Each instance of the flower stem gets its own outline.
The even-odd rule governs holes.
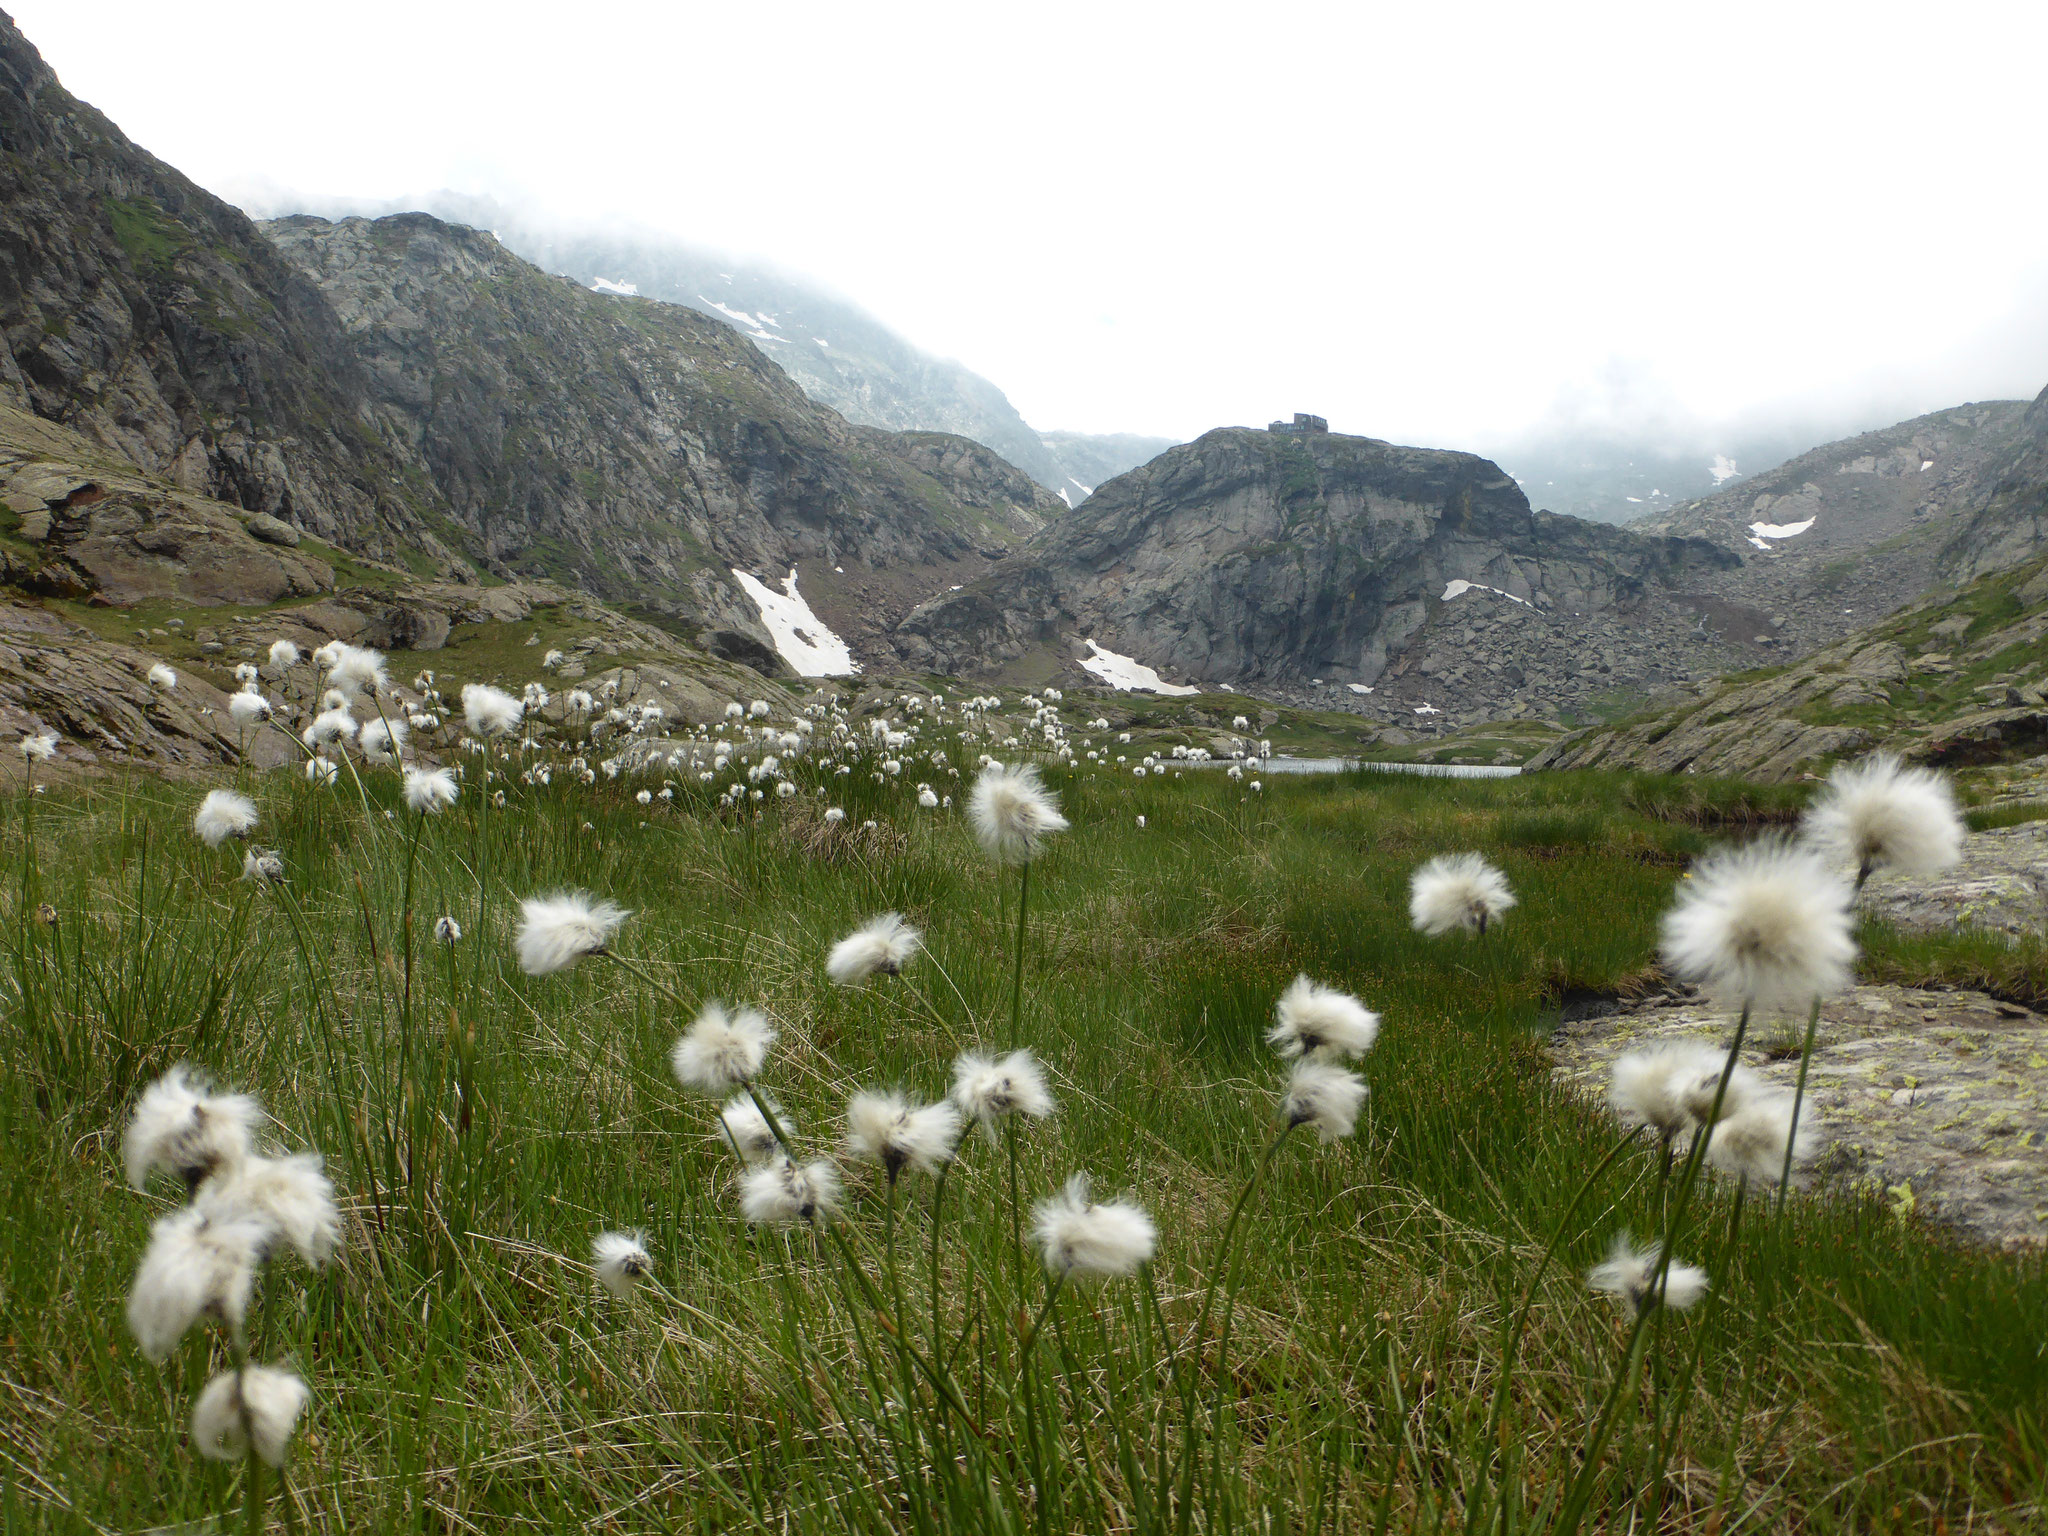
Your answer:
[[[1010,1050],[1019,1048],[1021,1032],[1021,1009],[1031,864],[1027,861],[1020,866],[1020,902],[1018,915],[1011,1008]]]
[[[1776,1205],[1775,1214],[1782,1216],[1789,1191],[1789,1183],[1797,1140],[1799,1121],[1811,1058],[1815,1047],[1820,1010],[1820,998],[1816,996],[1811,1005],[1800,1061]]]

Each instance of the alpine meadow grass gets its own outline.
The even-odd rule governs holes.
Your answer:
[[[1161,757],[1144,779],[1074,751],[1040,753],[1042,777],[970,806],[983,752],[1018,763],[1017,736],[1090,729],[1060,698],[888,706],[886,718],[739,706],[684,753],[595,741],[596,701],[491,692],[377,735],[379,764],[309,724],[302,755],[337,771],[240,776],[230,816],[203,785],[125,773],[60,781],[30,752],[9,839],[0,1139],[0,1530],[130,1530],[224,1519],[332,1531],[2019,1531],[2038,1527],[2048,1470],[2048,1273],[2040,1256],[1975,1251],[1853,1189],[1776,1189],[1796,1125],[1747,1161],[1715,1153],[1742,1089],[1720,1053],[1631,1065],[1622,1096],[1661,1117],[1647,1136],[1553,1084],[1541,1045],[1565,996],[1630,992],[1657,974],[1661,923],[1696,858],[1797,812],[1777,791],[1588,775],[1485,781],[1262,777]],[[185,1065],[168,1093],[251,1094],[232,1122],[268,1152],[318,1150],[339,1205],[339,1244],[262,1268],[235,1329],[196,1327],[149,1360],[125,1320],[149,1234],[220,1177],[159,1135],[161,1177],[131,1189],[129,1128],[145,1091]],[[1976,975],[1978,944],[1862,931],[1863,966]],[[297,704],[317,724],[328,684],[379,699],[377,669],[337,652]],[[1410,918],[1416,870],[1449,853],[1462,886]],[[398,758],[469,724],[477,740],[433,750],[457,775],[406,779]],[[2000,962],[2031,986],[2048,980],[2034,942]],[[245,839],[277,860],[245,879]],[[1833,936],[1808,971],[1848,964]]]

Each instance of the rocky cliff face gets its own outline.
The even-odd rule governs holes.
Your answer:
[[[0,325],[0,386],[38,415],[66,424],[184,487],[370,550],[393,553],[402,528],[413,545],[437,553],[430,531],[418,528],[405,466],[364,409],[365,380],[332,313],[319,295],[242,216],[133,144],[100,113],[69,95],[10,20],[0,20]]]
[[[376,419],[417,453],[465,543],[493,568],[555,578],[697,623],[748,630],[756,617],[729,575],[735,565],[762,574],[794,565],[946,568],[1036,529],[1053,500],[990,452],[958,438],[918,437],[900,446],[892,434],[859,429],[808,400],[785,373],[729,328],[685,307],[594,292],[528,265],[486,234],[415,213],[377,220],[286,218],[263,229],[333,307],[369,380]]]
[[[1091,640],[1185,682],[1276,690],[1337,689],[1336,702],[1416,698],[1433,713],[1503,707],[1522,694],[1529,672],[1464,651],[1558,654],[1559,669],[1588,628],[1627,615],[1638,649],[1691,626],[1675,602],[1687,580],[1735,560],[1703,541],[1642,536],[1533,511],[1517,487],[1488,460],[1353,437],[1228,429],[1212,432],[1110,482],[984,579],[919,607],[897,629],[897,649],[910,666],[967,673],[1076,665]],[[1467,631],[1474,610],[1514,612],[1528,631],[1503,648]],[[1581,689],[1577,662],[1560,684],[1566,694]]]
[[[1952,578],[1966,579],[2009,567],[2032,557],[2048,544],[2048,389],[2043,390],[1975,478],[1973,504],[1957,521],[1941,552],[1941,571]]]

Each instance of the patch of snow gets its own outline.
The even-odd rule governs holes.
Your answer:
[[[638,292],[636,285],[630,282],[616,281],[599,276],[594,278],[590,288],[596,292],[624,296],[637,296]]]
[[[1068,483],[1078,488],[1082,495],[1083,499],[1092,494],[1093,488],[1083,484],[1076,479],[1069,477]]]
[[[1472,590],[1490,592],[1526,606],[1534,606],[1525,600],[1503,590],[1457,578],[1448,582],[1439,601],[1448,602]]]
[[[947,589],[955,592],[962,590],[962,586],[958,584],[954,584]]]
[[[1353,683],[1348,685],[1349,691],[1358,695],[1370,695],[1375,691],[1371,685]]]
[[[1933,466],[1935,461],[1930,459],[1924,461],[1920,464],[1919,471],[1923,473]]]
[[[1418,715],[1432,715],[1441,713],[1441,709],[1431,704],[1425,703],[1414,708],[1414,712]]]
[[[1644,498],[1630,497],[1624,498],[1629,502],[1635,504],[1641,504]]]
[[[1751,543],[1754,547],[1761,549],[1767,549],[1771,548],[1769,541],[1752,535],[1747,537],[1747,542]]]
[[[1072,498],[1066,489],[1063,486],[1057,493],[1066,504],[1071,511],[1075,504]]]
[[[825,339],[821,337],[813,337],[814,342],[821,347],[829,349],[830,343]]]
[[[1737,461],[1725,455],[1716,454],[1708,471],[1710,476],[1717,487],[1738,474]]]
[[[1780,525],[1757,522],[1750,525],[1751,542],[1761,539],[1766,540],[1779,540],[1795,537],[1809,530],[1817,520],[1811,517],[1800,522]]]
[[[787,338],[770,334],[762,327],[777,324],[773,319],[764,315],[757,316],[742,310],[737,310],[713,300],[699,293],[699,300],[738,326],[751,339],[758,341],[781,341],[786,342]]]
[[[835,566],[834,569],[835,573],[844,574],[843,567],[839,566]]]
[[[1175,685],[1165,682],[1153,668],[1102,647],[1091,637],[1085,641],[1092,654],[1080,662],[1081,666],[1120,691],[1144,691],[1169,696],[1186,696],[1198,694],[1200,690],[1191,686]]]
[[[792,568],[780,594],[747,572],[734,568],[733,575],[759,609],[763,623],[769,631],[779,655],[802,677],[850,676],[861,672],[847,645],[819,620],[797,590],[797,572]]]

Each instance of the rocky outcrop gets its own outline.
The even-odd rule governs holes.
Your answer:
[[[2030,1009],[1974,993],[1862,985],[1823,1006],[1802,1119],[1814,1130],[1818,1156],[1798,1181],[1810,1187],[1849,1187],[1878,1196],[1904,1218],[1923,1218],[1977,1242],[2010,1250],[2039,1249],[2048,1239],[2048,1078],[2041,1069],[2048,1044],[2048,1020]],[[1559,1079],[1594,1099],[1604,1097],[1614,1058],[1626,1051],[1666,1043],[1725,1045],[1733,1024],[1724,1012],[1676,993],[1627,1010],[1563,1025],[1551,1042]],[[1745,1063],[1775,1087],[1790,1091],[1798,1074],[1800,1029],[1752,1026],[1743,1054]]]
[[[1103,486],[987,577],[921,605],[896,630],[898,652],[912,668],[978,674],[1045,662],[1073,666],[1091,638],[1176,680],[1270,690],[1393,683],[1397,698],[1437,640],[1445,610],[1461,615],[1480,603],[1518,606],[1565,651],[1589,618],[1641,614],[1645,631],[1688,627],[1688,619],[1664,612],[1670,596],[1699,570],[1732,563],[1734,557],[1696,540],[1652,538],[1532,511],[1513,482],[1485,459],[1346,436],[1224,429],[1172,450]],[[1502,704],[1521,686],[1505,677],[1473,676],[1460,707]]]

